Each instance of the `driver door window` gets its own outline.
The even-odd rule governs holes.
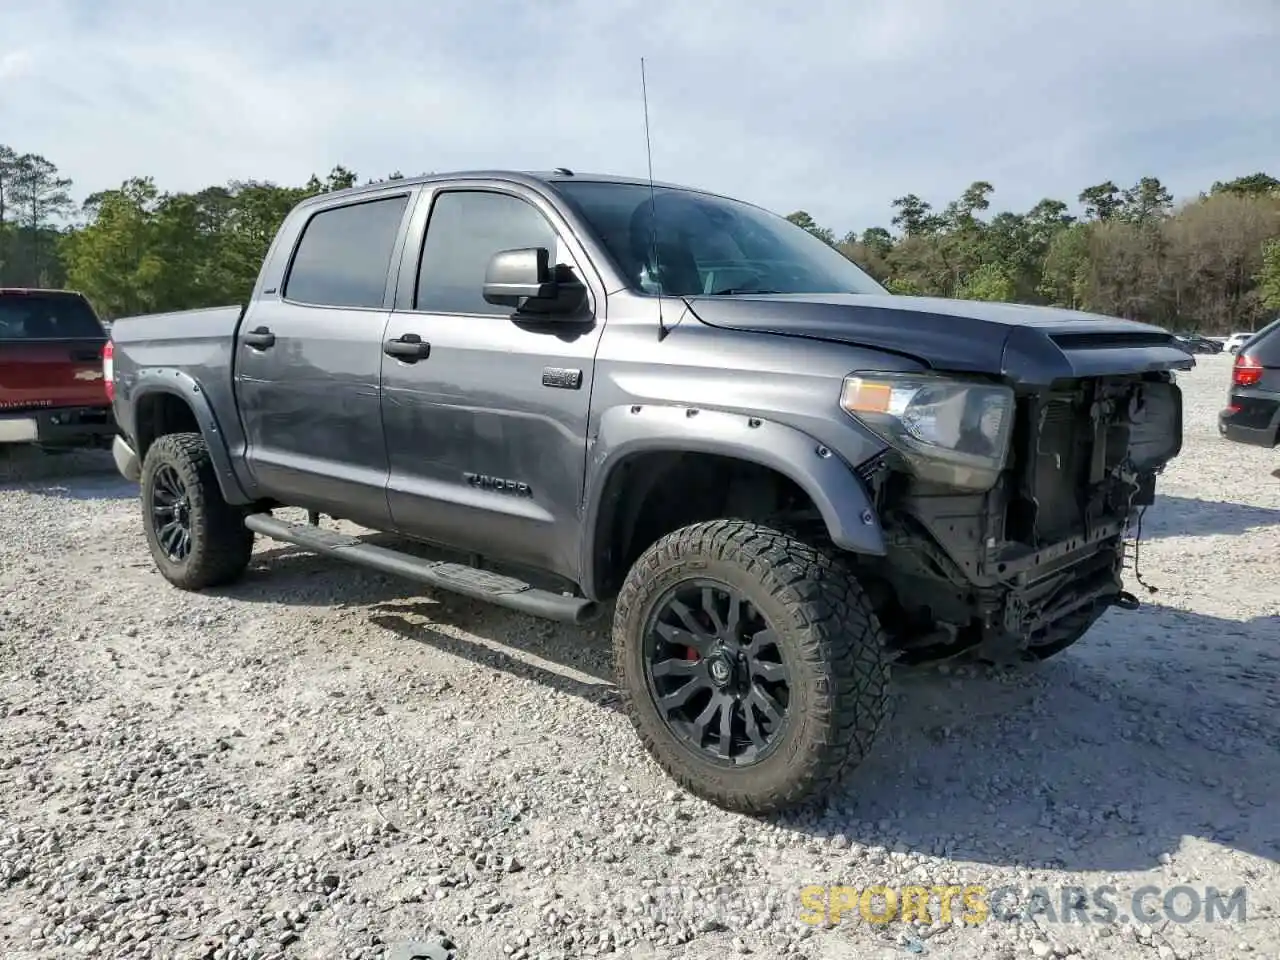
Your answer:
[[[498,192],[457,190],[441,193],[433,203],[422,251],[414,303],[414,310],[430,313],[511,316],[511,308],[486,302],[481,293],[490,258],[498,251],[541,246],[550,250],[552,264],[570,263],[553,227],[538,209],[523,199]]]

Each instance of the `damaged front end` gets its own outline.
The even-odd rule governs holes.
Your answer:
[[[885,526],[889,564],[861,570],[880,616],[909,662],[934,659],[980,648],[982,657],[999,661],[1047,656],[1077,641],[1110,606],[1135,607],[1138,600],[1125,590],[1122,575],[1131,534],[1140,534],[1141,512],[1154,501],[1156,476],[1182,449],[1182,395],[1169,371],[1059,380],[1048,388],[1011,390],[1004,424],[972,422],[999,458],[993,481],[984,485],[982,472],[943,477],[935,468],[920,470],[909,446],[900,443],[861,469]],[[1136,538],[1132,557],[1138,582]]]

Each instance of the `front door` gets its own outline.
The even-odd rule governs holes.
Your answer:
[[[407,308],[392,313],[387,329],[388,343],[404,338],[423,342],[422,357],[385,356],[382,368],[382,405],[389,460],[388,500],[395,528],[408,535],[577,578],[579,510],[585,471],[586,441],[594,357],[604,319],[594,314],[601,301],[581,267],[587,265],[580,249],[565,242],[568,234],[547,202],[520,187],[495,184],[491,187],[449,187],[422,193],[418,229],[410,228],[397,303]],[[568,266],[591,289],[590,308],[580,324],[514,322],[511,308],[486,303],[481,292],[489,260],[498,250],[547,247],[555,264]]]
[[[390,524],[385,492],[388,465],[381,421],[379,381],[394,257],[411,194],[404,193],[319,209],[305,224],[292,259],[280,293],[265,293],[253,301],[237,332],[236,391],[247,443],[246,463],[263,494],[290,504],[309,507],[375,527]]]

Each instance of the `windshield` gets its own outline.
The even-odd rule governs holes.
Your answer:
[[[571,201],[598,236],[633,290],[648,294],[681,295],[726,295],[740,293],[833,293],[884,294],[888,292],[834,248],[788,220],[745,203],[681,189],[658,188],[652,200],[649,185],[566,180],[555,183],[555,188]]]
[[[54,293],[20,293],[0,291],[0,340],[95,339],[106,339],[106,333],[88,303],[80,296]]]

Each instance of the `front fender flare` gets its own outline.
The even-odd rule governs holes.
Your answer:
[[[787,425],[738,413],[664,405],[635,405],[612,408],[603,414],[591,449],[586,490],[584,553],[581,570],[593,571],[592,551],[609,479],[621,463],[634,454],[657,451],[682,451],[715,454],[759,464],[790,478],[811,498],[823,518],[830,539],[837,547],[860,554],[882,556],[886,553],[883,532],[865,486],[847,462],[806,433]]]
[[[147,397],[162,393],[174,396],[186,403],[193,413],[210,454],[219,486],[225,500],[231,504],[247,504],[253,499],[246,494],[234,472],[223,434],[215,413],[200,385],[191,375],[181,370],[169,368],[154,368],[139,373],[131,387],[129,396],[133,418],[133,437],[137,440],[137,413],[139,402]],[[140,461],[145,455],[144,450],[137,450]]]

